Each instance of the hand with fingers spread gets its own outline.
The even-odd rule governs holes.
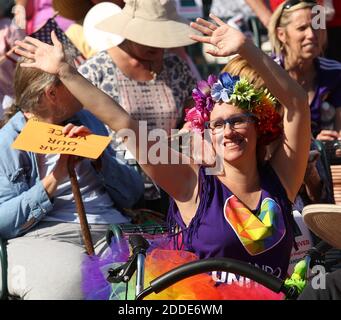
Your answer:
[[[21,67],[28,67],[35,68],[48,73],[53,74],[58,74],[62,66],[66,63],[65,56],[62,44],[58,39],[54,31],[52,31],[51,36],[52,41],[53,45],[47,44],[37,39],[30,37],[25,37],[24,41],[16,41],[15,43],[18,48],[15,49],[15,53],[29,59],[33,62],[25,62],[20,64]]]
[[[191,25],[192,28],[201,32],[205,35],[204,36],[194,35],[190,35],[191,39],[204,43],[208,43],[214,46],[215,48],[208,50],[207,53],[216,56],[223,57],[238,53],[240,52],[247,39],[243,33],[237,30],[225,23],[220,19],[211,13],[210,16],[214,21],[215,23],[207,21],[201,18],[196,19],[196,22],[192,22]]]

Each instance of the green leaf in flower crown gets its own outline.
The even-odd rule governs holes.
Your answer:
[[[238,106],[243,109],[249,110],[251,107],[251,103],[256,93],[253,87],[246,79],[243,78],[235,84],[234,88],[233,93],[231,96],[231,100]]]

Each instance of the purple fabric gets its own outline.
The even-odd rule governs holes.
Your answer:
[[[111,284],[106,279],[108,275],[108,269],[112,267],[117,267],[121,264],[126,262],[129,257],[129,249],[127,241],[123,240],[118,243],[112,242],[110,249],[101,257],[96,255],[92,256],[86,255],[82,264],[82,291],[86,300],[109,300],[111,292]],[[119,264],[114,266],[113,265],[114,263]]]
[[[321,106],[324,101],[326,101],[336,108],[341,107],[341,64],[337,61],[320,57],[315,60],[315,64],[317,72],[316,85],[316,90],[314,98],[310,105],[311,113],[311,118],[312,124],[316,123],[316,128],[313,128],[313,133],[316,134],[323,128],[323,123],[321,123]]]
[[[37,31],[49,18],[53,17],[55,11],[54,10],[52,6],[52,0],[31,0],[29,1],[33,1],[33,5],[35,9],[35,13],[32,19],[31,32]],[[60,28],[64,31],[66,31],[69,26],[74,22],[61,16],[57,16],[55,19],[57,22]]]
[[[90,256],[86,255],[82,263],[82,290],[85,300],[109,300],[112,290],[111,283],[106,280],[109,274],[108,271],[111,268],[116,268],[120,265],[128,261],[131,254],[128,243],[128,239],[123,238],[118,242],[112,241],[109,249],[101,256],[93,255],[95,256]],[[148,254],[155,249],[171,250],[172,248],[171,241],[168,236],[163,234],[156,236],[150,236],[144,235],[145,239],[148,239],[150,246],[147,251]],[[118,288],[116,294],[118,298]]]
[[[254,264],[278,277],[285,278],[286,276],[290,255],[294,241],[293,234],[291,204],[287,197],[286,193],[273,169],[268,164],[260,169],[262,194],[256,212],[252,212],[257,214],[261,203],[265,198],[272,198],[281,208],[280,212],[282,221],[284,222],[286,231],[282,239],[274,246],[266,251],[252,256],[246,250],[230,225],[226,220],[224,214],[224,206],[226,201],[233,193],[216,178],[218,177],[205,175],[205,170],[202,166],[200,170],[200,189],[199,193],[200,197],[200,203],[195,216],[187,228],[184,223],[175,202],[171,201],[169,212],[169,223],[174,226],[174,224],[179,226],[183,230],[182,234],[182,238],[184,249],[192,251],[200,258],[219,257],[225,257],[245,261]]]
[[[329,102],[333,107],[337,108],[341,107],[341,63],[335,60],[327,59],[322,57],[318,57],[314,61],[317,73],[316,82],[316,89],[314,98],[310,105],[311,114],[312,130],[313,135],[315,136],[323,129],[328,129],[328,123],[325,124],[321,122],[321,106],[324,101]],[[283,67],[284,67],[284,61],[283,57],[273,57],[275,61]],[[334,118],[330,121],[334,122]]]

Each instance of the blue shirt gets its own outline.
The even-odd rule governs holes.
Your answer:
[[[26,232],[45,217],[53,210],[53,202],[48,196],[41,181],[36,155],[35,153],[13,149],[11,146],[27,122],[22,112],[17,112],[10,120],[0,131],[0,236],[7,239],[19,236]],[[98,175],[116,208],[126,208],[130,207],[139,200],[143,193],[143,183],[138,173],[133,169],[116,158],[113,150],[109,146],[104,152],[102,156],[102,167]],[[100,135],[107,135],[107,131],[102,123],[89,112],[85,110],[81,110],[77,115],[79,122],[86,126],[94,133]]]

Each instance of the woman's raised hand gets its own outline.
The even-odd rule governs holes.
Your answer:
[[[24,41],[17,40],[15,43],[18,48],[15,49],[15,53],[31,60],[20,64],[21,67],[28,67],[35,68],[48,73],[54,74],[58,74],[63,64],[66,62],[63,47],[61,43],[58,39],[54,31],[52,31],[51,36],[52,41],[54,45],[50,45],[40,41],[40,40],[30,37],[25,37]]]
[[[214,21],[215,23],[210,22],[201,18],[197,18],[196,21],[191,23],[192,28],[199,31],[204,34],[204,36],[194,35],[190,35],[191,39],[204,43],[208,43],[216,47],[206,51],[211,55],[223,57],[238,53],[240,52],[243,46],[247,39],[245,35],[241,31],[237,30],[225,23],[220,19],[211,13],[210,16]]]

